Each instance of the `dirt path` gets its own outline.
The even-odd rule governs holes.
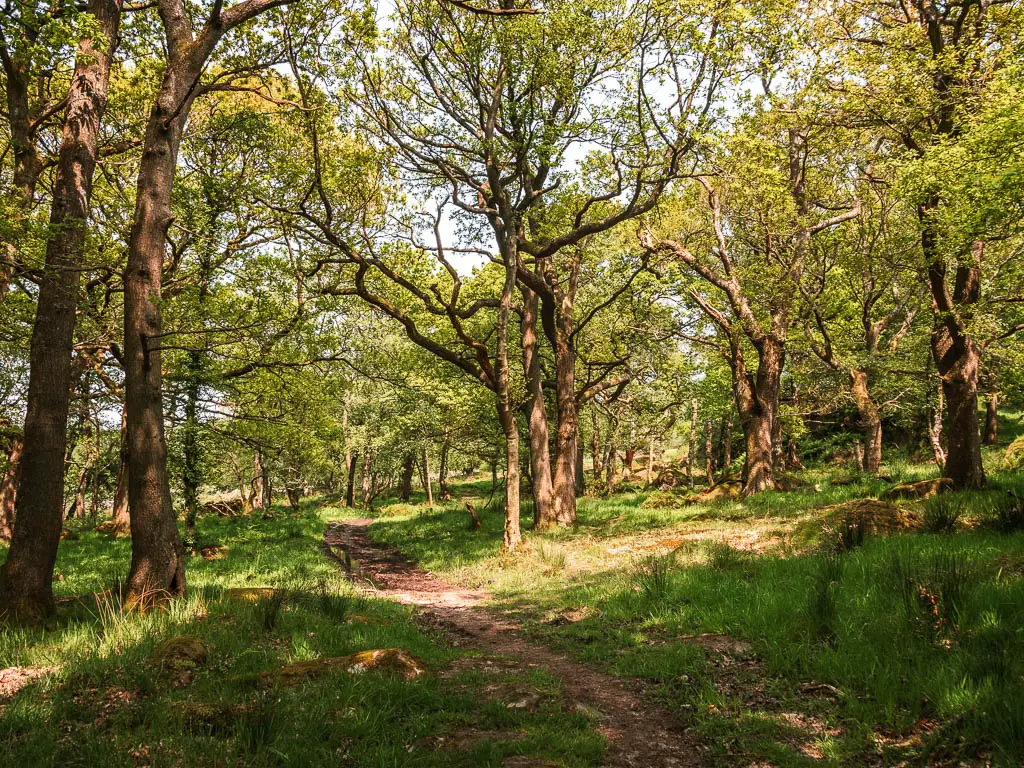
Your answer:
[[[484,591],[460,589],[420,569],[396,551],[374,542],[366,535],[371,520],[361,519],[328,524],[324,542],[345,564],[351,576],[377,595],[422,608],[424,614],[443,629],[485,652],[512,657],[522,672],[539,667],[560,680],[565,696],[577,705],[597,713],[608,746],[602,765],[618,768],[681,768],[701,765],[701,752],[673,716],[622,679],[602,673],[590,667],[573,661],[525,638],[516,624],[485,609],[482,604],[487,595]]]

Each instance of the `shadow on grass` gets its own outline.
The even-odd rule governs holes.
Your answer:
[[[121,613],[115,599],[101,596],[124,575],[129,543],[89,532],[61,544],[58,568],[66,577],[57,585],[63,599],[56,626],[49,631],[10,629],[0,632],[0,667],[23,665],[60,667],[0,704],[0,765],[125,766],[145,765],[360,765],[459,766],[500,765],[505,755],[525,754],[574,766],[594,765],[600,757],[603,741],[586,718],[556,702],[547,709],[524,713],[493,701],[481,701],[480,690],[470,685],[454,690],[436,674],[465,653],[416,625],[411,609],[359,594],[320,552],[324,524],[311,502],[298,512],[276,508],[274,520],[205,518],[200,521],[200,544],[224,546],[222,560],[189,559],[189,595],[147,615]],[[264,676],[282,664],[388,647],[403,647],[429,670],[413,683],[378,673],[334,673],[296,687],[282,687]],[[154,662],[153,651],[161,641],[181,635],[194,636],[208,652],[204,661],[170,666]],[[225,599],[226,588],[271,586],[281,597],[249,601]],[[437,737],[466,730],[484,735],[464,741],[457,749],[439,749]],[[502,733],[508,738],[488,739],[487,733]]]

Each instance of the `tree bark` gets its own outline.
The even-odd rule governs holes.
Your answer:
[[[255,511],[264,511],[267,509],[266,496],[266,492],[264,480],[264,470],[262,462],[262,456],[259,450],[255,450],[253,454],[253,465],[252,488],[251,498],[253,507]]]
[[[712,420],[707,420],[706,425],[705,443],[704,447],[706,483],[709,487],[714,484],[714,462],[713,439],[713,424]]]
[[[600,437],[598,417],[596,408],[591,407],[592,424],[591,441],[592,463],[592,469],[595,482],[600,483],[602,472],[602,467]]]
[[[406,454],[403,463],[399,494],[399,500],[403,502],[409,502],[411,497],[412,483],[415,464],[415,456],[411,452]]]
[[[583,496],[586,490],[585,479],[583,467],[584,459],[584,448],[581,440],[577,436],[577,455],[575,469],[575,490],[577,497]]]
[[[146,127],[138,176],[134,217],[128,245],[128,258],[124,278],[124,358],[129,450],[129,500],[132,535],[132,561],[128,579],[128,605],[144,605],[160,597],[185,593],[184,553],[171,501],[163,417],[161,347],[162,332],[161,291],[165,236],[173,218],[170,206],[182,131],[188,119],[202,74],[217,44],[226,32],[272,7],[287,4],[291,0],[250,0],[224,7],[218,2],[199,34],[195,34],[184,3],[177,0],[158,0],[157,5],[166,40],[167,61]]]
[[[723,473],[727,471],[732,462],[732,455],[733,425],[734,415],[732,409],[730,408],[728,415],[723,417],[720,440],[721,444],[720,459],[720,466]]]
[[[558,425],[556,436],[556,454],[553,482],[555,517],[558,524],[565,525],[574,523],[576,519],[576,471],[578,432],[578,411],[575,388],[575,372],[576,354],[572,338],[575,285],[571,285],[569,291],[559,291],[553,299],[545,298],[542,304],[544,330],[553,348],[555,363],[555,378]]]
[[[646,473],[646,483],[649,487],[653,482],[654,477],[653,473],[654,467],[654,459],[656,443],[655,437],[651,436],[648,442],[648,457]]]
[[[439,490],[439,497],[441,501],[450,501],[452,497],[450,490],[447,483],[448,469],[448,460],[450,449],[450,440],[446,431],[441,447],[439,463],[439,476],[438,480]]]
[[[423,479],[424,487],[426,492],[428,507],[433,507],[433,495],[431,478],[430,474],[429,451],[428,447],[424,447],[422,460],[423,464]]]
[[[371,501],[372,485],[373,458],[369,443],[364,450],[364,454],[362,474],[362,505],[365,509]]]
[[[530,463],[534,508],[534,527],[538,529],[550,528],[558,523],[555,513],[554,493],[550,457],[548,422],[543,391],[541,358],[538,348],[537,326],[539,303],[536,293],[524,286],[520,286],[523,299],[523,316],[521,326],[522,354],[527,393]]]
[[[355,450],[351,455],[347,469],[348,474],[345,501],[347,507],[352,508],[355,506],[355,481],[359,456],[359,452]]]
[[[7,451],[7,463],[3,474],[0,478],[0,540],[8,541],[12,539],[15,520],[15,508],[22,463],[23,441],[21,436],[11,436]]]
[[[980,451],[981,444],[978,417],[978,383],[981,349],[967,328],[974,308],[980,298],[980,268],[985,244],[977,240],[972,247],[971,259],[957,264],[952,294],[947,285],[946,264],[940,251],[939,238],[932,219],[939,202],[934,198],[920,207],[919,216],[923,224],[921,237],[933,302],[937,310],[931,341],[932,353],[941,382],[949,419],[945,475],[951,479],[955,489],[982,488],[986,482]]]
[[[613,416],[609,420],[609,425],[607,447],[607,451],[605,461],[605,469],[606,475],[605,484],[607,492],[612,493],[617,482],[617,463],[619,432],[620,424],[618,419]]]
[[[777,414],[780,383],[784,357],[784,347],[782,342],[770,336],[766,336],[758,341],[758,366],[756,374],[752,376],[745,370],[740,352],[734,348],[734,368],[740,375],[734,375],[735,398],[743,428],[746,451],[743,495],[748,496],[761,491],[774,488],[774,455],[773,446],[774,420]]]
[[[112,512],[113,532],[116,536],[130,533],[130,518],[127,493],[128,454],[126,427],[126,412],[122,405],[119,456],[119,462],[114,495]]]
[[[698,411],[698,402],[694,397],[691,402],[690,426],[686,469],[688,485],[690,489],[694,488],[693,465],[696,449],[696,430]]]
[[[111,64],[118,37],[121,8],[116,0],[90,0],[88,11],[96,20],[105,41],[98,46],[90,39],[80,41],[67,101],[50,217],[50,227],[32,337],[21,479],[16,501],[16,525],[8,557],[0,573],[0,604],[31,621],[53,614],[52,577],[60,537],[66,433],[71,381],[71,358],[80,275],[103,112],[106,105]]]
[[[514,244],[508,244],[503,249],[505,279],[498,311],[496,327],[497,342],[496,347],[495,373],[498,417],[506,440],[506,502],[503,547],[509,553],[516,552],[521,542],[520,519],[520,500],[519,437],[514,408],[511,401],[509,367],[509,317],[512,306],[512,296],[515,289],[518,263],[518,253]],[[570,478],[574,488],[575,477],[573,473]],[[573,461],[575,460],[575,444],[573,444]],[[556,498],[556,513],[558,508]]]
[[[929,439],[932,449],[934,460],[941,476],[945,476],[946,466],[946,453],[942,443],[944,401],[943,388],[940,381],[936,395],[936,403],[928,429]]]
[[[999,394],[994,391],[989,393],[986,403],[986,413],[983,444],[987,445],[995,445],[998,441],[998,412]]]
[[[866,371],[853,368],[850,372],[853,396],[858,409],[864,434],[863,470],[871,474],[877,474],[880,470],[882,455],[882,424],[879,410],[870,393],[868,385],[868,375]]]

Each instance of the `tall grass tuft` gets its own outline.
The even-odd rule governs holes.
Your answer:
[[[668,595],[671,578],[671,571],[674,565],[674,558],[671,554],[662,556],[653,556],[643,561],[636,570],[634,577],[635,584],[643,596],[649,600],[655,601],[664,599]]]
[[[1024,499],[1011,491],[1005,495],[997,497],[993,502],[986,516],[986,522],[998,531],[1007,534],[1024,530]]]
[[[923,524],[924,530],[930,533],[938,533],[942,534],[955,532],[957,524],[964,512],[964,501],[959,497],[950,493],[950,495],[937,495],[927,500],[924,507]]]
[[[808,605],[808,618],[811,635],[814,640],[825,643],[835,647],[838,610],[836,592],[843,572],[844,562],[840,554],[826,554],[821,557],[818,569],[813,582]]]

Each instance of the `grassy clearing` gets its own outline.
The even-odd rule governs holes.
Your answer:
[[[116,596],[129,562],[129,545],[86,530],[78,540],[62,541],[57,568],[63,579],[55,586],[62,600],[58,623],[48,631],[7,630],[0,633],[0,667],[59,667],[0,704],[0,765],[37,766],[238,765],[499,766],[506,755],[530,755],[572,767],[596,764],[604,744],[589,720],[561,699],[557,684],[549,679],[513,679],[501,675],[502,695],[490,695],[495,675],[474,670],[474,658],[415,625],[410,609],[357,594],[319,550],[325,517],[311,504],[298,514],[275,508],[275,520],[203,518],[199,530],[201,543],[225,546],[221,560],[192,559],[189,564],[190,595],[165,611],[143,616],[122,613]],[[335,673],[297,687],[284,687],[260,676],[286,663],[389,647],[406,648],[428,671],[412,683],[384,673]],[[182,634],[196,637],[209,653],[199,664],[157,664],[152,655],[159,642]],[[224,599],[226,587],[274,587],[276,594],[251,601]],[[524,690],[544,693],[530,709],[508,708],[505,698],[522,695]]]
[[[647,678],[727,765],[742,757],[778,765],[890,763],[917,758],[933,762],[992,757],[998,765],[1018,765],[1024,754],[1024,534],[1004,522],[1008,489],[1024,497],[1024,477],[993,474],[992,491],[946,495],[936,502],[900,502],[919,522],[941,516],[940,532],[867,537],[863,544],[839,555],[824,523],[822,507],[879,494],[893,483],[812,470],[804,474],[805,488],[789,493],[767,493],[748,501],[645,509],[646,493],[626,493],[603,499],[581,499],[577,527],[527,536],[526,552],[517,560],[501,556],[501,515],[484,515],[482,531],[469,531],[465,511],[457,502],[433,509],[398,504],[382,508],[370,534],[409,553],[428,568],[462,584],[488,586],[500,608],[521,618],[535,635],[570,654],[621,674]],[[721,634],[749,644],[754,656],[735,658],[688,638],[706,633]],[[897,466],[901,482],[934,476],[934,467]]]

